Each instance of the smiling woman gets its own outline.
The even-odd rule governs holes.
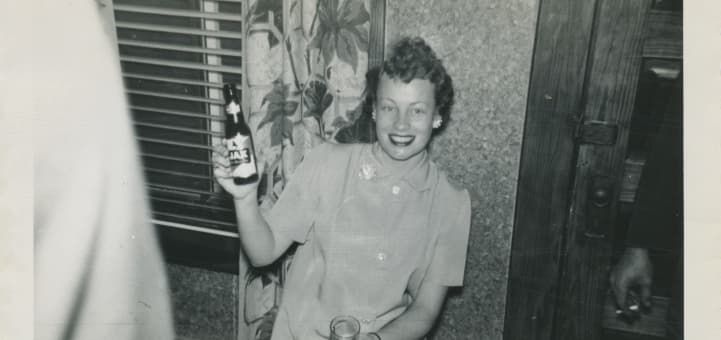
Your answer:
[[[433,51],[419,38],[405,38],[398,42],[391,53],[392,57],[383,65],[382,69],[370,71],[367,78],[368,86],[366,103],[373,107],[372,118],[377,121],[376,132],[377,140],[392,160],[406,160],[424,151],[433,133],[440,131],[450,119],[450,110],[453,103],[454,92],[451,78]]]
[[[386,154],[397,160],[406,160],[424,151],[431,137],[431,133],[439,131],[449,119],[454,93],[451,79],[441,62],[430,48],[421,38],[404,38],[395,44],[391,52],[391,57],[379,68],[368,72],[367,78],[366,103],[372,110],[372,117],[376,122],[376,137]]]
[[[421,38],[406,38],[397,43],[380,69],[369,73],[368,77],[381,77],[368,90],[369,101],[374,109],[377,144],[344,144],[324,143],[314,148],[301,163],[276,203],[268,213],[261,214],[256,201],[257,184],[235,185],[229,173],[227,153],[220,144],[213,158],[215,175],[219,183],[234,198],[241,245],[254,267],[274,263],[291,245],[298,245],[284,288],[271,339],[327,339],[331,320],[337,315],[350,315],[360,320],[361,339],[402,339],[423,337],[428,333],[440,312],[448,287],[462,286],[470,224],[470,199],[467,191],[451,184],[443,173],[428,156],[427,149],[434,126],[440,126],[441,112],[449,113],[452,100],[451,82],[441,62]]]
[[[378,142],[390,159],[398,161],[405,161],[410,159],[424,151],[430,139],[434,124],[440,126],[441,117],[438,113],[433,97],[434,91],[434,85],[426,79],[414,79],[406,84],[401,80],[392,79],[384,73],[381,77],[378,88],[379,96],[373,112],[373,118],[376,122],[376,132]]]

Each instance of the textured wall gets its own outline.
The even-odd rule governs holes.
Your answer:
[[[508,268],[517,176],[520,156],[523,123],[537,12],[537,0],[467,0],[463,1],[419,0],[388,0],[386,38],[390,43],[402,35],[419,35],[427,40],[445,62],[457,90],[457,102],[452,114],[453,121],[444,134],[436,139],[432,147],[433,156],[452,178],[462,183],[471,193],[473,205],[472,225],[466,274],[465,287],[450,298],[436,333],[435,339],[500,339],[502,334]]]

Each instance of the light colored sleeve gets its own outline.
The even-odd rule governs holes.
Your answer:
[[[153,226],[149,222],[149,211],[139,156],[125,99],[117,49],[101,19],[98,2],[83,0],[54,1],[38,0],[36,23],[33,50],[26,55],[35,59],[33,105],[36,114],[34,124],[34,194],[35,340],[92,340],[105,339],[122,340],[145,339],[170,340],[174,338],[170,298],[164,264]]]
[[[304,243],[309,231],[315,221],[320,192],[324,187],[320,181],[323,174],[323,167],[330,149],[330,144],[322,144],[317,146],[306,155],[298,166],[281,194],[279,199],[265,217],[268,224],[276,237],[283,237],[299,243]]]
[[[424,281],[432,282],[444,286],[462,286],[463,282],[469,236],[471,215],[471,206],[468,191],[464,190],[460,193],[460,199],[455,201],[457,202],[457,210],[453,209],[457,214],[448,219],[448,223],[443,225],[443,229],[439,235],[433,252],[433,256]]]

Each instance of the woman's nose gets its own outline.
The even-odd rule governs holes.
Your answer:
[[[399,111],[396,117],[394,124],[394,128],[401,130],[406,129],[409,127],[408,119],[407,121],[408,115],[403,111]]]

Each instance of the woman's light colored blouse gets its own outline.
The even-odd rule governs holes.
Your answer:
[[[470,223],[470,199],[467,191],[455,188],[425,153],[420,163],[404,175],[394,177],[385,172],[371,150],[378,145],[362,144],[346,145],[324,144],[311,151],[300,165],[277,203],[266,218],[277,237],[287,238],[300,243],[288,275],[280,308],[273,332],[273,339],[318,339],[328,336],[330,319],[337,315],[352,315],[361,321],[362,332],[377,331],[405,310],[422,284],[426,282],[444,286],[462,286]]]

